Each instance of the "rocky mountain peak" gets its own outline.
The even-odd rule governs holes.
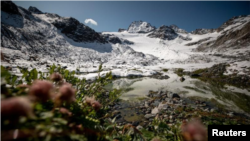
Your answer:
[[[197,50],[200,51],[207,51],[215,49],[219,52],[222,52],[231,48],[231,49],[235,49],[248,48],[250,45],[250,20],[250,15],[246,16],[240,16],[234,17],[230,19],[217,29],[214,31],[220,32],[221,35],[215,40],[211,40],[210,42],[206,42],[198,46]]]
[[[171,28],[177,33],[189,33],[183,29],[180,28],[176,25],[172,24],[171,26],[170,24],[170,28]]]
[[[235,16],[231,18],[222,24],[217,30],[219,33],[221,31],[230,25],[235,24],[237,22],[247,22],[243,19],[248,16],[246,15],[241,15],[239,16]]]
[[[44,13],[40,11],[40,10],[35,7],[30,6],[28,9],[28,11],[29,11],[36,14],[44,14]]]
[[[147,33],[152,31],[156,29],[156,28],[149,23],[145,22],[144,22],[140,20],[141,21],[135,21],[131,23],[127,31],[130,33]]]
[[[11,1],[1,1],[1,11],[2,11],[6,12],[10,14],[14,14],[21,15],[18,10],[18,7]]]
[[[168,26],[164,25],[161,26],[152,33],[148,35],[149,37],[153,38],[157,38],[171,40],[176,39],[174,38],[178,37],[178,33],[177,35],[176,33],[173,29]]]
[[[69,18],[62,18],[62,16],[60,20],[55,20],[52,24],[56,27],[62,31],[60,32],[66,35],[66,36],[70,38],[76,42],[95,42],[106,43],[105,39],[98,33],[94,31],[94,30],[87,26],[81,23],[77,20],[76,19],[71,17]]]

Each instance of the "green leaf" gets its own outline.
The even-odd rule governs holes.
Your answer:
[[[114,123],[116,119],[116,117],[114,117],[111,122]]]
[[[12,85],[15,85],[16,79],[17,81],[17,76],[15,74],[12,78]]]
[[[102,64],[100,64],[99,67],[98,71],[99,69],[99,72],[103,71],[102,68]]]
[[[66,70],[65,69],[64,76],[65,79],[68,78],[69,72],[70,71]]]
[[[35,68],[31,70],[31,77],[34,81],[35,80],[38,78],[38,73],[36,69]]]

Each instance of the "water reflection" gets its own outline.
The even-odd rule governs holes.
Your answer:
[[[185,81],[181,82],[180,77],[172,72],[167,73],[171,78],[162,80],[147,77],[134,79],[122,78],[112,81],[114,82],[107,87],[112,88],[123,89],[124,91],[120,98],[124,100],[137,100],[143,98],[147,98],[148,91],[151,90],[156,91],[160,90],[164,90],[171,91],[178,94],[183,97],[199,97],[208,101],[212,101],[218,105],[223,105],[224,108],[234,111],[242,113],[246,113],[250,114],[250,92],[245,89],[242,89],[230,86],[226,86],[225,88],[218,88],[217,86],[207,83],[201,81],[197,79],[193,79],[185,75]]]

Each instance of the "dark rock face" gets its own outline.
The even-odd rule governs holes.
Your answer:
[[[179,35],[179,39],[180,38],[183,40],[189,41],[193,39],[191,38],[187,36],[188,37],[184,37],[180,35]]]
[[[193,34],[204,35],[202,34],[212,33],[218,30],[215,29],[197,29],[191,32]]]
[[[40,11],[40,10],[35,7],[30,6],[28,9],[28,11],[29,11],[36,14],[44,14],[44,13]]]
[[[110,42],[114,44],[118,43],[121,44],[122,43],[120,39],[117,37],[113,35],[107,34],[102,35],[105,37],[106,41]]]
[[[127,30],[125,29],[119,28],[118,31],[118,32],[122,32]]]
[[[62,33],[76,42],[92,42],[96,41],[102,43],[106,43],[105,39],[101,36],[100,35],[100,34],[96,32],[92,29],[85,25],[81,23],[77,20],[71,17],[69,18],[63,18],[62,20],[53,22],[52,24],[56,27],[61,30]]]
[[[157,29],[152,33],[147,36],[153,38],[158,38],[163,39],[172,40],[176,38],[177,36],[178,38],[178,36],[175,31],[171,28],[167,26],[164,25],[162,26]]]
[[[110,37],[109,40],[109,42],[116,44],[116,43],[120,43],[121,45],[121,40],[117,37]]]
[[[1,11],[2,11],[12,14],[16,14],[21,15],[18,10],[18,7],[11,1],[1,1]]]
[[[1,39],[2,41],[0,46],[12,49],[20,50],[23,46],[29,46],[33,49],[31,51],[37,52],[37,49],[33,46],[44,46],[46,39],[42,33],[38,32],[34,32],[23,28],[25,23],[26,24],[35,25],[35,23],[40,21],[40,20],[35,18],[29,11],[23,8],[19,7],[18,8],[19,12],[20,10],[20,17],[19,15],[17,16],[13,14],[9,15],[8,19],[12,18],[14,22],[8,22],[10,21],[6,18],[0,18],[2,19],[1,24]]]
[[[9,30],[7,26],[3,24],[1,24],[1,46],[4,47],[8,47],[12,49],[16,49],[17,48],[13,48],[10,46],[6,46],[5,43],[5,39],[4,41],[5,38],[9,39],[13,39],[10,41],[15,45],[16,45],[19,43],[15,41],[15,34]]]
[[[112,34],[113,35],[107,34],[103,34],[102,36],[104,37],[106,41],[114,44],[118,43],[121,44],[128,44],[129,45],[134,44],[134,43],[128,40],[119,38],[115,36]]]
[[[123,42],[125,44],[131,45],[135,43],[126,39],[124,39]]]

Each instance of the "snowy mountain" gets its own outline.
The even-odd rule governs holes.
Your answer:
[[[84,73],[91,73],[82,76],[86,78],[92,78],[96,75],[97,66],[102,63],[105,69],[104,73],[112,69],[113,75],[122,76],[138,75],[143,76],[149,76],[154,74],[162,68],[184,68],[190,70],[205,67],[209,67],[214,64],[226,62],[235,62],[241,69],[240,65],[245,65],[244,61],[249,63],[250,47],[250,15],[235,17],[224,23],[219,29],[209,30],[195,30],[195,32],[189,33],[182,29],[174,25],[168,26],[164,25],[156,29],[156,28],[147,22],[137,21],[132,23],[127,30],[121,29],[117,32],[107,32],[99,33],[75,19],[71,17],[62,17],[56,14],[43,12],[33,6],[27,10],[21,7],[17,7],[13,2],[1,2],[1,51],[4,56],[4,60],[0,62],[5,66],[11,66],[12,68],[17,66],[29,68],[39,68],[40,71],[46,71],[46,66],[53,64],[60,64],[70,70],[78,69]]]
[[[127,30],[129,33],[147,33],[152,31],[155,30],[155,27],[153,26],[149,23],[141,21],[135,21],[131,23]]]
[[[202,43],[197,49],[199,51],[210,51],[215,50],[218,52],[232,52],[245,50],[246,52],[242,53],[248,55],[248,51],[250,48],[250,15],[246,16],[242,16],[234,17],[229,20],[217,29],[216,28],[217,32],[221,33],[221,35],[217,38],[214,40]]]
[[[147,55],[140,52],[137,52],[128,46],[119,43],[115,44],[112,43],[115,37],[109,37],[107,42],[104,35],[98,33],[73,18],[65,18],[55,14],[46,13],[44,14],[36,14],[18,6],[11,2],[2,2],[4,6],[9,6],[12,8],[2,8],[1,21],[1,49],[4,55],[6,62],[6,66],[9,63],[24,67],[37,67],[43,64],[46,66],[46,64],[59,63],[67,63],[71,65],[72,69],[83,65],[94,66],[98,66],[101,62],[111,66],[120,64],[133,65],[144,65],[155,64],[160,61],[155,57],[151,55]],[[130,41],[116,38],[125,44],[133,44]],[[13,8],[13,11],[8,10]]]
[[[173,29],[176,33],[189,33],[183,29],[180,28],[176,25],[170,25],[169,27]]]

